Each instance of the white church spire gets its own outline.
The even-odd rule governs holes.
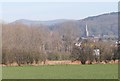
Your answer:
[[[86,37],[90,36],[89,35],[87,23],[86,25]]]

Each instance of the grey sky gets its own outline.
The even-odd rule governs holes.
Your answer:
[[[118,4],[117,2],[49,2],[51,3],[47,2],[21,2],[17,3],[13,2],[8,2],[10,3],[2,3],[2,16],[4,21],[9,22],[16,21],[14,20],[21,19],[38,20],[44,21],[48,20],[61,19],[75,19],[77,20],[82,19],[89,16],[93,16],[97,15],[111,12],[115,12],[119,10],[117,10]]]

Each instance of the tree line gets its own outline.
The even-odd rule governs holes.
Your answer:
[[[74,46],[73,49],[72,53],[71,54],[72,59],[73,61],[76,60],[80,60],[82,64],[85,64],[87,60],[88,62],[89,60],[89,64],[92,64],[92,62],[96,62],[99,63],[103,61],[106,63],[110,62],[112,59],[114,61],[120,59],[120,55],[118,51],[119,50],[117,46],[117,44],[116,46],[113,42],[107,41],[106,42],[100,41],[96,42],[90,41],[88,38],[82,45],[81,47]],[[98,49],[99,51],[99,55],[96,55],[94,50],[95,50]]]
[[[41,62],[46,62],[46,60],[80,60],[84,65],[85,61],[89,60],[92,62],[95,58],[95,56],[93,54],[93,49],[96,47],[100,49],[100,59],[97,59],[101,61],[103,60],[107,60],[118,59],[118,56],[117,47],[113,46],[109,46],[111,45],[111,42],[105,42],[99,41],[101,42],[94,43],[88,40],[85,43],[84,41],[81,48],[75,46],[75,44],[74,44],[77,37],[79,37],[80,33],[80,28],[73,23],[71,23],[67,22],[69,23],[64,23],[60,25],[61,26],[56,29],[54,29],[50,30],[47,26],[41,25],[32,25],[28,26],[20,23],[6,24],[2,24],[2,64],[6,64],[5,65],[9,64],[16,63],[20,66],[22,64],[31,64],[35,63],[37,64]],[[91,45],[91,44],[94,44],[92,48]]]

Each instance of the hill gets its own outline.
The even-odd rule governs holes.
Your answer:
[[[74,28],[79,28],[80,34],[80,36],[84,36],[85,34],[84,30],[85,31],[86,24],[88,27],[90,37],[91,35],[98,36],[108,35],[109,36],[117,36],[118,34],[118,12],[111,12],[113,13],[100,14],[102,15],[88,17],[84,19],[78,20],[73,20],[61,19],[46,21],[35,21],[23,19],[17,20],[11,23],[22,23],[26,25],[36,25],[40,26],[38,25],[43,25],[47,26],[50,30],[55,31],[53,30],[58,30],[60,27],[65,26],[69,27],[70,26]]]

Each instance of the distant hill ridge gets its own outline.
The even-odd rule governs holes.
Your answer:
[[[37,26],[42,25],[49,26],[47,27],[53,30],[58,28],[67,23],[67,24],[71,23],[69,24],[74,27],[75,29],[75,27],[79,27],[80,28],[81,36],[84,36],[85,33],[84,32],[86,24],[87,24],[90,36],[91,35],[96,35],[94,36],[103,35],[111,35],[115,36],[113,35],[117,36],[118,34],[118,12],[111,12],[113,13],[108,13],[95,16],[91,16],[83,19],[77,20],[60,19],[45,21],[36,21],[23,19],[17,20],[11,23],[21,23],[27,25],[39,25]]]

